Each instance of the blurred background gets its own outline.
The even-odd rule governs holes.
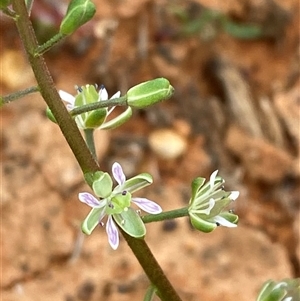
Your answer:
[[[96,131],[97,152],[102,169],[110,172],[112,163],[118,160],[129,177],[141,172],[150,172],[154,178],[154,184],[138,193],[157,202],[166,210],[186,206],[190,197],[190,183],[197,175],[208,178],[216,168],[226,181],[225,190],[240,190],[240,196],[232,208],[240,217],[239,225],[236,229],[219,228],[210,234],[199,233],[192,229],[187,218],[147,225],[147,241],[183,300],[231,301],[236,300],[245,301],[254,300],[264,280],[300,276],[299,214],[300,196],[300,165],[299,148],[300,144],[299,15],[299,0],[233,0],[227,1],[185,0],[94,0],[97,10],[95,18],[44,55],[57,88],[75,95],[75,85],[104,84],[110,96],[119,90],[124,94],[131,87],[141,82],[158,77],[166,77],[176,89],[172,99],[144,110],[135,111],[130,121],[114,131]],[[80,234],[80,224],[90,209],[78,201],[78,192],[91,191],[83,181],[81,172],[57,125],[49,121],[45,115],[45,103],[39,94],[32,94],[1,108],[1,250],[2,276],[1,287],[3,300],[111,301],[141,300],[149,282],[123,239],[117,252],[110,249],[104,229],[99,227],[89,238]],[[13,21],[2,14],[0,18],[1,33],[0,54],[0,76],[1,94],[5,95],[37,84],[28,64]],[[38,39],[41,44],[56,34],[69,1],[35,0],[31,16]]]

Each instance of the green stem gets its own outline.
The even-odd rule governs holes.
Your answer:
[[[12,93],[11,94],[0,97],[0,107],[3,105],[8,103],[25,96],[31,93],[34,93],[39,91],[39,88],[36,86],[32,86],[34,87],[30,87],[23,90]]]
[[[96,161],[97,159],[96,150],[94,140],[94,129],[85,129],[84,131],[86,143],[93,156]]]
[[[128,97],[124,96],[123,97],[106,100],[103,100],[88,104],[75,108],[74,109],[70,111],[70,115],[73,116],[74,116],[87,112],[95,110],[101,108],[103,108],[115,106],[123,106],[127,105],[127,98]]]
[[[176,292],[162,270],[149,248],[144,239],[140,239],[134,238],[129,235],[119,228],[123,235],[129,246],[132,250],[148,277],[151,282],[157,290],[157,294],[162,301],[181,301],[181,299]]]
[[[35,56],[39,56],[43,54],[49,50],[55,45],[60,42],[60,41],[66,37],[67,36],[61,33],[58,33],[49,40],[42,45],[37,47],[35,52]]]
[[[168,219],[172,219],[181,217],[188,216],[189,215],[188,211],[188,207],[184,207],[184,208],[177,209],[160,213],[158,214],[152,214],[146,215],[141,217],[144,223],[147,223],[161,221]]]

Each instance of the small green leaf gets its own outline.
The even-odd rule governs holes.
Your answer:
[[[124,211],[120,214],[114,214],[113,217],[115,221],[119,226],[121,228],[128,234],[133,237],[138,238],[142,238],[144,237],[146,233],[146,229],[144,224],[141,218],[137,213],[136,211],[129,207],[128,210]]]
[[[94,15],[96,11],[96,8],[94,4],[89,0],[71,0],[71,1],[68,7],[67,12],[60,26],[60,33],[67,35],[71,34],[81,26],[90,20]]]
[[[89,236],[99,223],[100,215],[101,217],[102,213],[105,209],[105,207],[101,207],[103,208],[93,208],[83,222],[81,227],[83,232]]]

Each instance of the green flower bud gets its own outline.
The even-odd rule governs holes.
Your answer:
[[[89,0],[71,0],[71,1],[68,7],[67,12],[60,26],[60,33],[67,35],[71,34],[81,26],[90,20],[94,15],[96,11],[96,7],[95,7],[94,3]]]
[[[127,95],[127,104],[132,107],[139,109],[144,108],[171,97],[174,91],[174,89],[170,84],[168,80],[164,78],[158,78],[156,79],[141,83],[135,86],[128,90]]]

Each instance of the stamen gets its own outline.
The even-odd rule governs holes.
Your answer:
[[[77,92],[81,93],[83,91],[82,87],[75,85],[75,90],[76,88]]]

